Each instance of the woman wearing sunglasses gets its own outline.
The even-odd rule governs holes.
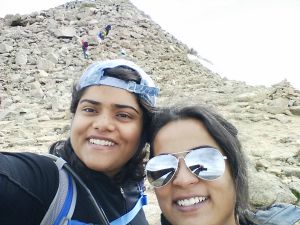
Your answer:
[[[77,198],[75,205],[66,204],[67,208],[72,208],[74,214],[69,218],[54,217],[55,223],[48,222],[54,216],[44,217],[51,203],[58,192],[59,176],[57,166],[48,157],[31,153],[0,153],[0,224],[4,225],[25,224],[35,225],[40,224],[73,224],[68,219],[73,220],[75,224],[107,224],[120,225],[124,224],[139,225],[148,225],[143,211],[140,206],[140,201],[142,193],[141,186],[144,176],[143,160],[145,155],[144,147],[149,138],[148,133],[149,123],[155,104],[155,97],[159,93],[152,80],[142,69],[132,62],[123,60],[111,60],[94,63],[87,68],[73,90],[70,109],[73,116],[71,124],[70,137],[65,141],[60,141],[53,144],[50,149],[50,153],[62,157],[69,166],[69,171],[76,178]],[[72,188],[71,198],[75,192]]]
[[[153,124],[150,152],[150,159],[146,166],[146,172],[149,182],[154,188],[162,212],[161,219],[162,225],[241,225],[267,224],[291,225],[300,219],[300,209],[295,206],[285,205],[274,206],[270,211],[262,212],[263,216],[247,211],[249,199],[247,182],[246,165],[240,143],[237,137],[237,129],[223,118],[206,107],[197,106],[178,108],[166,108],[157,113],[154,119]]]

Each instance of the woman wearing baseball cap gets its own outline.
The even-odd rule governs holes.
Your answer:
[[[143,181],[144,173],[143,162],[145,155],[145,146],[148,141],[148,129],[155,106],[155,99],[158,94],[158,90],[151,79],[139,66],[128,60],[120,59],[93,63],[87,68],[73,89],[70,110],[73,116],[71,123],[70,136],[67,140],[55,142],[50,148],[50,153],[62,158],[59,168],[63,167],[68,168],[67,175],[72,174],[71,178],[75,180],[67,185],[62,185],[60,181],[60,174],[53,160],[48,157],[31,153],[0,153],[0,224],[110,224],[115,225],[120,224],[143,225],[148,223],[141,207],[144,203],[143,192]],[[68,190],[65,195],[75,200],[71,203],[53,203],[60,186],[68,186]],[[59,209],[54,205],[63,205]],[[59,211],[56,215],[53,210]],[[66,210],[71,212],[63,214]]]

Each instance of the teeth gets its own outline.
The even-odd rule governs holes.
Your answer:
[[[189,199],[178,200],[177,203],[180,206],[190,206],[198,203],[201,202],[205,201],[208,198],[206,197],[193,197]]]
[[[93,144],[105,146],[113,146],[114,144],[115,143],[105,140],[93,139],[89,139],[89,142]]]

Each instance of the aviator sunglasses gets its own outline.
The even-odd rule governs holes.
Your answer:
[[[192,174],[203,180],[211,181],[215,180],[223,175],[225,170],[225,161],[227,157],[222,155],[220,151],[210,146],[201,146],[185,151],[176,153],[168,154],[164,154],[158,155],[150,159],[146,165],[146,172],[147,178],[150,184],[156,188],[161,187],[169,183],[175,176],[178,170],[179,166],[179,159],[183,157],[185,164]],[[186,155],[184,156],[177,156],[179,155]]]

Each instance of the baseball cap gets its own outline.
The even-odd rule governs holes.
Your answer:
[[[99,61],[93,63],[85,70],[80,79],[76,87],[77,91],[89,86],[98,85],[103,85],[115,87],[119,88],[138,94],[138,96],[142,98],[149,104],[154,107],[156,104],[156,97],[159,93],[159,89],[155,85],[153,81],[149,75],[144,72],[141,68],[131,61],[123,59],[117,59],[113,60]],[[141,81],[138,85],[135,81],[125,81],[121,79],[116,78],[107,76],[104,76],[104,70],[110,68],[118,67],[119,66],[124,66],[129,68],[135,71],[141,76]]]

